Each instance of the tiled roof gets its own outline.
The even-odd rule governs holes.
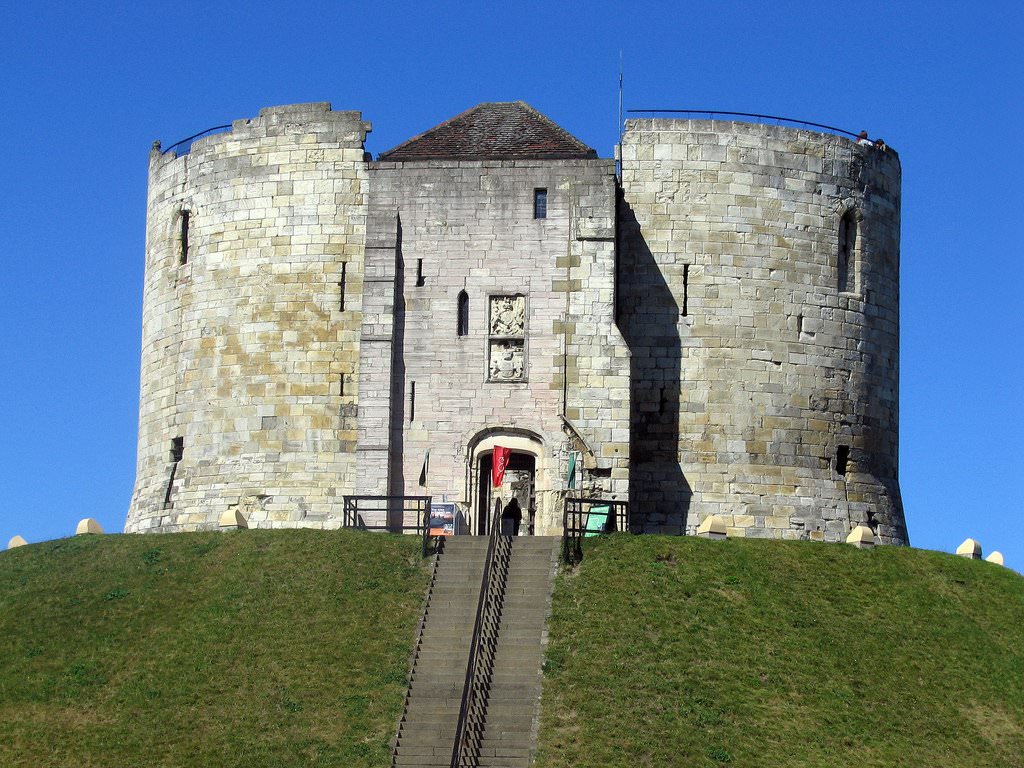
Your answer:
[[[381,161],[401,161],[455,159],[475,160],[492,159],[574,159],[597,158],[597,153],[549,119],[522,101],[482,103],[378,156]]]

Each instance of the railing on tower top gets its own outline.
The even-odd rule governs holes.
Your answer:
[[[625,532],[629,530],[629,519],[628,502],[619,500],[609,500],[590,498],[566,497],[563,517],[562,560],[567,563],[578,562],[582,557],[582,538],[612,532]]]
[[[833,133],[857,139],[859,134],[832,126],[815,122],[772,115],[731,111],[700,109],[702,110],[688,109],[684,110],[678,109],[633,109],[628,111],[629,114],[652,114],[709,115],[713,121],[716,115],[752,118],[759,121],[773,121],[802,126],[806,126],[826,130]]]
[[[473,683],[479,661],[481,640],[486,615],[492,615],[501,606],[495,606],[491,601],[491,586],[492,572],[500,539],[510,540],[511,537],[501,535],[501,510],[499,506],[495,511],[492,521],[488,541],[474,626],[455,735],[450,768],[460,768],[463,750],[468,735],[467,730],[469,713],[474,701],[475,694]]]
[[[189,145],[181,152],[176,152],[179,156],[188,153],[191,149],[191,143],[198,139],[219,131],[230,129],[233,124],[226,124],[209,128],[177,142],[165,148],[161,148],[161,153],[165,154],[183,145]]]

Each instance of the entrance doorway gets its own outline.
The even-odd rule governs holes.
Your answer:
[[[513,451],[510,455],[501,488],[492,488],[492,451],[479,455],[477,470],[478,482],[474,533],[487,536],[495,511],[500,507],[502,532],[508,535],[534,535],[536,521],[536,496],[535,492],[536,460],[532,454]]]

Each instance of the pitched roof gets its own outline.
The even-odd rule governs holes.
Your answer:
[[[597,157],[596,151],[587,146],[549,119],[522,101],[482,103],[434,127],[379,155],[381,161],[395,161],[450,159],[480,160],[485,159],[584,159]]]

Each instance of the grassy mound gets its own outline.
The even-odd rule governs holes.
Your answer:
[[[408,659],[428,574],[416,539],[345,531],[252,531],[234,533],[77,537],[0,553],[0,765],[33,767],[204,766],[378,766],[388,763],[389,746],[405,689]]]
[[[919,766],[1024,766],[1024,579],[1005,568],[937,553],[893,547],[861,552],[849,546],[755,541],[711,542],[697,539],[644,536],[591,540],[578,570],[560,575],[555,594],[545,675],[538,767],[678,766],[865,767]]]

